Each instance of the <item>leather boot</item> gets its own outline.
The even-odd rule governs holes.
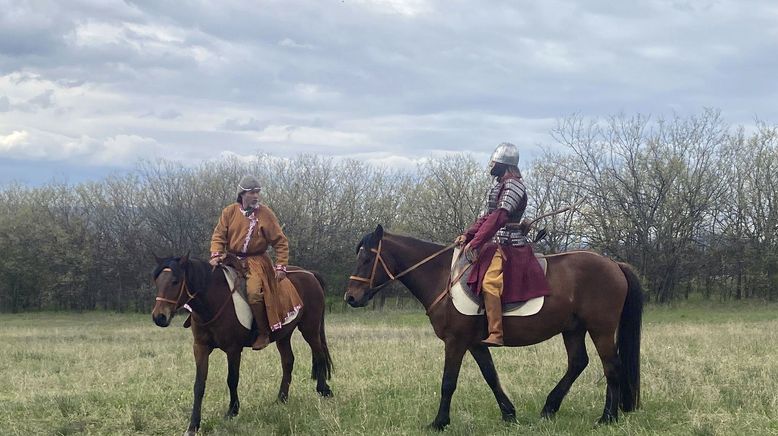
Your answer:
[[[502,308],[501,298],[487,292],[483,292],[485,309],[487,320],[489,335],[482,343],[488,346],[495,347],[499,347],[503,345]]]
[[[267,314],[263,300],[259,303],[251,304],[250,305],[258,330],[258,335],[252,345],[252,350],[263,350],[270,342],[270,329]]]

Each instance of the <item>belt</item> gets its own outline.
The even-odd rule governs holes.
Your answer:
[[[247,258],[250,257],[258,256],[262,255],[266,253],[266,251],[262,251],[260,252],[244,253],[232,252],[228,252],[231,254],[237,257],[242,260]]]

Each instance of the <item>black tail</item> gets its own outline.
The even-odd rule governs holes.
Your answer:
[[[327,344],[324,323],[324,319],[326,304],[326,299],[322,306],[322,310],[320,320],[320,340],[323,351],[323,356],[312,355],[312,364],[311,379],[317,379],[318,374],[323,374],[328,379],[330,379],[333,367],[332,361]],[[318,272],[312,271],[315,277],[319,282],[324,293],[323,297],[326,296],[326,285],[324,279]]]
[[[643,302],[643,295],[639,279],[630,266],[623,263],[619,263],[628,283],[628,290],[620,320],[617,338],[617,345],[621,366],[621,407],[624,412],[635,411],[640,405],[640,350]]]

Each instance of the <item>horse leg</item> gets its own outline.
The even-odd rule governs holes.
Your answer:
[[[605,333],[590,334],[602,362],[607,383],[606,392],[606,399],[603,414],[598,421],[599,424],[611,423],[617,421],[620,399],[620,361],[617,354],[616,346],[614,340],[615,335],[613,331]]]
[[[572,331],[566,331],[562,333],[563,338],[568,357],[568,366],[564,375],[553,389],[548,395],[544,406],[541,413],[541,417],[549,419],[554,417],[571,386],[587,366],[589,361],[585,344],[586,329],[579,329]]]
[[[304,338],[311,348],[312,358],[312,372],[311,376],[317,380],[316,391],[323,397],[332,397],[333,394],[327,382],[329,370],[331,364],[328,350],[323,342],[323,319],[321,323],[312,322],[299,324],[299,328]]]
[[[469,351],[477,363],[484,378],[491,389],[496,399],[502,414],[502,420],[509,422],[515,422],[516,418],[515,407],[505,393],[500,383],[491,354],[488,348],[484,345],[479,344],[471,347]]]
[[[194,400],[190,419],[190,423],[185,436],[194,436],[199,429],[201,420],[201,405],[204,394],[208,372],[209,357],[213,348],[207,345],[195,343],[194,342],[193,349],[196,367],[196,376],[194,386]]]
[[[242,347],[239,346],[226,353],[228,362],[228,375],[227,380],[230,396],[230,401],[228,409],[225,416],[225,420],[238,415],[240,406],[237,389],[239,381],[239,376],[242,351]]]
[[[437,415],[433,422],[428,426],[432,429],[437,430],[443,430],[450,422],[450,405],[451,399],[456,387],[464,353],[467,351],[467,347],[462,340],[448,340],[445,344],[445,361],[441,387],[441,398]]]
[[[292,372],[295,360],[291,344],[291,333],[276,340],[276,345],[280,355],[282,367],[282,378],[277,398],[279,402],[286,403],[288,399],[288,393],[292,378]]]

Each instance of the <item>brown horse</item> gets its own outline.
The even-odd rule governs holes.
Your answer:
[[[186,435],[194,435],[199,428],[201,419],[201,407],[208,370],[209,356],[215,347],[225,352],[228,360],[228,373],[227,382],[230,394],[230,401],[225,419],[238,415],[239,405],[237,390],[242,349],[250,346],[257,334],[255,325],[251,331],[241,325],[235,312],[231,292],[221,268],[213,269],[208,262],[197,259],[190,259],[186,256],[161,259],[156,257],[157,267],[153,274],[158,293],[152,315],[153,320],[159,327],[167,327],[178,309],[188,304],[192,312],[191,323],[196,371],[194,387],[194,399],[189,426]],[[280,354],[283,372],[278,397],[279,402],[286,402],[291,381],[294,359],[290,341],[292,332],[297,327],[311,348],[313,365],[311,377],[317,380],[316,391],[325,398],[333,395],[327,383],[331,373],[332,363],[326,340],[324,326],[324,282],[318,274],[294,267],[289,267],[288,277],[300,294],[303,306],[295,320],[271,334],[271,341],[275,341]]]
[[[539,343],[561,333],[568,355],[567,371],[548,396],[541,413],[546,418],[553,417],[572,384],[589,363],[584,338],[588,331],[602,362],[607,383],[605,406],[599,422],[605,423],[617,420],[619,407],[627,413],[639,407],[639,371],[640,337],[643,302],[639,279],[628,266],[590,252],[572,252],[548,257],[548,278],[551,290],[538,314],[524,317],[503,317],[505,346],[524,346]],[[447,296],[453,248],[387,232],[379,225],[375,231],[366,235],[357,247],[357,265],[345,295],[345,300],[353,307],[363,307],[380,289],[394,279],[399,279],[426,309],[435,333],[445,343],[445,358],[439,410],[430,427],[440,430],[450,423],[449,410],[464,354],[468,350],[476,361],[485,380],[494,394],[505,421],[515,421],[515,408],[501,387],[489,349],[480,342],[488,335],[485,317],[461,315]]]

